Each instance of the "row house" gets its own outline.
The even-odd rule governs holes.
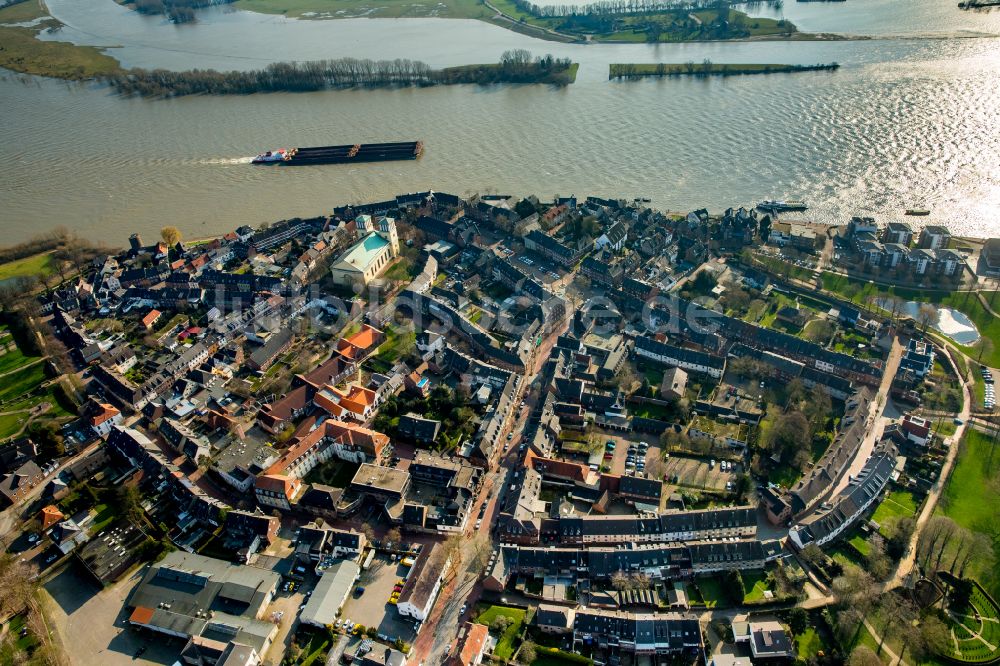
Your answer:
[[[722,377],[725,369],[725,358],[679,347],[658,341],[652,338],[638,335],[634,340],[633,355],[639,358],[651,361],[664,366],[678,367],[691,372],[695,372],[718,379]]]

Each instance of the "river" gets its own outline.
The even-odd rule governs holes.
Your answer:
[[[873,214],[883,221],[901,219],[903,208],[922,204],[934,213],[914,223],[944,223],[960,234],[997,235],[996,211],[1000,208],[1000,134],[992,127],[1000,113],[1000,38],[960,39],[957,34],[998,31],[998,13],[952,12],[929,29],[903,20],[895,31],[911,38],[852,41],[720,43],[669,45],[573,45],[538,41],[482,22],[438,19],[299,21],[223,8],[204,11],[196,24],[178,26],[128,11],[109,0],[47,0],[51,13],[68,25],[54,38],[107,46],[126,66],[256,68],[270,61],[343,57],[415,58],[436,66],[495,61],[505,49],[518,48],[572,58],[582,65],[577,83],[561,90],[542,86],[458,87],[147,100],[119,98],[104,87],[5,75],[0,80],[0,155],[5,165],[0,225],[7,243],[61,223],[96,239],[120,244],[132,230],[154,235],[164,224],[176,224],[189,236],[215,234],[236,226],[324,212],[337,205],[430,188],[463,194],[474,191],[650,197],[658,207],[682,211],[704,206],[712,210],[782,196],[805,199],[812,206],[804,218],[840,224],[854,214]],[[416,162],[292,168],[254,168],[245,159],[261,149],[284,146],[423,139],[426,155]],[[840,71],[702,80],[606,81],[609,62],[699,62],[706,57],[718,62],[842,63]],[[826,18],[809,29],[828,30],[837,13],[861,1],[785,6],[784,14],[808,11]],[[944,0],[874,0],[879,8],[888,3],[943,13]],[[845,22],[842,32],[882,34],[884,11],[866,24]]]

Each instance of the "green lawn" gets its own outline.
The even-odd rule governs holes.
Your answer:
[[[827,551],[828,556],[843,567],[846,568],[850,566],[864,566],[860,560],[858,555],[853,548],[846,547],[843,543],[839,543]]]
[[[824,289],[838,294],[851,301],[851,289],[857,290],[853,300],[858,303],[867,303],[881,296],[892,295],[902,299],[929,303],[954,309],[962,312],[971,319],[982,336],[990,339],[994,345],[982,357],[983,362],[991,367],[1000,367],[1000,320],[989,313],[974,293],[960,292],[932,291],[908,288],[880,286],[861,279],[856,279],[825,272],[822,276]],[[975,360],[980,355],[975,347],[954,345]],[[984,292],[985,297],[989,300],[993,292]],[[997,299],[997,308],[1000,308],[1000,299]]]
[[[16,348],[7,352],[0,356],[0,374],[6,373],[14,370],[33,362],[38,361],[40,357],[34,356],[27,356],[19,349]]]
[[[721,581],[717,578],[713,577],[704,577],[696,579],[694,583],[698,590],[706,608],[713,608],[727,605],[728,599],[723,590]]]
[[[878,654],[879,648],[879,644],[863,624],[861,624],[850,649],[860,646],[866,646],[874,653]]]
[[[96,535],[113,522],[117,518],[116,508],[105,504],[99,504],[94,507],[95,514],[89,529],[91,535]]]
[[[856,549],[862,556],[867,557],[869,556],[871,546],[867,539],[861,534],[857,533],[848,540],[848,543]]]
[[[506,661],[514,655],[514,641],[520,633],[525,617],[526,611],[522,609],[500,606],[488,606],[476,619],[477,623],[489,626],[495,618],[502,615],[511,620],[506,630],[498,638],[493,654],[497,657]]]
[[[8,624],[8,633],[3,643],[0,643],[0,664],[7,664],[22,663],[15,660],[15,656],[20,652],[23,657],[24,653],[30,654],[40,644],[34,634],[28,632],[24,637],[20,637],[20,632],[25,625],[26,619],[22,613],[11,618]]]
[[[1000,468],[1000,450],[988,435],[970,428],[963,439],[957,461],[938,503],[937,512],[952,518],[956,523],[971,530],[989,535],[995,534],[996,525],[1000,519],[1000,485],[996,481]],[[976,579],[996,598],[1000,593],[1000,560],[995,560],[991,568],[985,561],[973,560],[965,574]]]
[[[0,441],[18,434],[23,427],[29,415],[23,411],[18,413],[6,414],[0,415]]]
[[[961,615],[956,619],[950,618],[949,623],[955,638],[957,650],[945,656],[969,663],[986,663],[995,662],[1000,655],[1000,609],[977,587],[973,587],[969,602],[979,614],[980,618],[976,618],[972,609],[957,610]]]
[[[323,663],[320,658],[325,659],[327,649],[330,644],[330,637],[324,632],[317,631],[303,650],[301,662],[299,662],[301,666],[310,666],[315,663]]]
[[[877,508],[873,515],[873,520],[881,525],[885,525],[887,521],[890,521],[895,518],[911,516],[915,515],[918,507],[919,502],[912,492],[896,490],[890,493]]]
[[[414,330],[409,330],[397,331],[392,328],[386,328],[386,339],[379,348],[376,356],[381,360],[391,364],[396,362],[400,357],[410,352],[414,347],[416,335]]]
[[[940,418],[942,419],[933,420],[934,424],[932,431],[936,433],[943,438],[953,435],[956,431],[957,426],[955,424],[953,418]]]
[[[825,650],[825,646],[820,636],[813,627],[808,627],[805,632],[795,637],[795,646],[798,659],[803,660],[807,660],[817,657],[819,650]]]
[[[36,388],[47,379],[44,363],[37,363],[10,373],[2,378],[2,386],[0,386],[0,401],[5,402]]]
[[[531,666],[570,666],[593,665],[593,660],[574,653],[567,653],[555,648],[550,648],[539,646],[536,649],[536,659],[532,662]]]
[[[29,276],[47,276],[55,271],[50,262],[51,257],[49,253],[42,253],[2,264],[0,264],[0,281],[16,277]],[[32,2],[26,2],[22,4],[31,6]]]
[[[758,602],[764,599],[764,592],[770,588],[765,571],[748,571],[743,573],[744,597],[744,603]]]
[[[991,534],[1000,516],[1000,488],[994,482],[1000,470],[1000,453],[991,437],[977,430],[969,428],[963,439],[957,461],[942,495],[937,511],[952,518],[956,523],[973,530]]]

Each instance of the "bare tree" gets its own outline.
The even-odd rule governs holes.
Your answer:
[[[367,523],[362,525],[360,529],[361,533],[365,536],[368,542],[374,541],[375,535],[373,528]]]
[[[919,306],[917,317],[917,322],[921,327],[922,333],[926,333],[928,326],[938,321],[938,309],[932,304],[928,303],[924,303]]]
[[[910,599],[894,594],[886,594],[879,607],[878,617],[881,633],[878,649],[880,653],[887,638],[900,636],[907,625],[911,625],[917,614],[917,609]]]
[[[876,580],[885,580],[891,572],[891,562],[886,552],[884,539],[876,534],[869,539],[869,551],[866,557],[867,569]]]
[[[950,628],[940,619],[933,615],[929,615],[923,619],[920,625],[920,629],[923,641],[927,649],[932,652],[939,654],[950,654],[953,647]]]
[[[857,646],[851,653],[847,662],[848,666],[881,666],[882,663],[879,657],[869,648],[865,646]]]

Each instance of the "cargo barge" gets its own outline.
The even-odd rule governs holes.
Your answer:
[[[271,150],[260,154],[252,159],[252,164],[303,165],[334,164],[404,160],[417,159],[423,152],[422,141],[410,142],[342,145]]]
[[[809,208],[804,202],[791,200],[783,201],[766,200],[756,205],[756,208],[762,211],[774,213],[785,212],[791,212],[804,211]]]

